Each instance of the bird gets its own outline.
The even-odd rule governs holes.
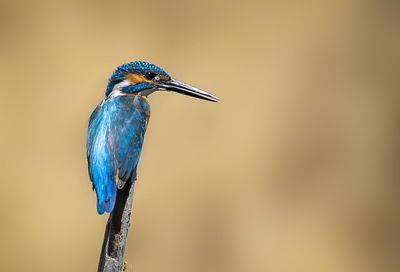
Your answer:
[[[215,102],[219,100],[216,96],[173,78],[163,69],[151,63],[142,61],[134,61],[118,66],[109,79],[104,98],[93,111],[89,119],[87,139],[86,145],[89,176],[97,196],[97,214],[111,213],[114,208],[117,196],[117,191],[122,189],[128,183],[135,182],[137,177],[137,168],[150,115],[150,106],[147,96],[156,91],[171,91],[209,101]]]

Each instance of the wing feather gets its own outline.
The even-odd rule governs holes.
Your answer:
[[[136,172],[137,166],[140,156],[146,128],[147,117],[149,113],[149,107],[145,100],[138,96],[119,96],[109,98],[95,109],[90,119],[89,125],[87,145],[88,151],[89,173],[98,197],[97,207],[100,214],[104,213],[104,209],[108,212],[112,211],[115,202],[116,188],[116,183],[122,180],[122,184],[128,181],[136,179]]]

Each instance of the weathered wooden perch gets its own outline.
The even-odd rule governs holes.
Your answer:
[[[122,189],[117,190],[117,194],[115,206],[109,217],[106,225],[104,239],[98,267],[98,272],[118,272],[122,271],[124,260],[124,255],[127,239],[128,230],[130,225],[130,219],[132,208],[133,194],[135,181],[131,181],[124,185]]]

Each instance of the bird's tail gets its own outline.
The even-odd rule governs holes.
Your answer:
[[[115,182],[113,178],[109,177],[102,185],[103,188],[96,188],[96,186],[95,186],[97,197],[97,210],[99,214],[104,214],[102,213],[106,212],[110,213],[113,209],[115,204],[116,198],[116,186]]]

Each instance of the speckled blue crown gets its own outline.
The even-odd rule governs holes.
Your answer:
[[[141,61],[134,61],[122,65],[117,68],[112,75],[109,80],[109,82],[106,91],[106,96],[108,96],[111,92],[115,84],[119,83],[119,82],[123,81],[126,76],[126,75],[134,73],[142,73],[142,72],[147,70],[152,72],[156,74],[164,75],[165,76],[170,77],[168,73],[167,73],[161,68],[153,64],[147,62]]]

